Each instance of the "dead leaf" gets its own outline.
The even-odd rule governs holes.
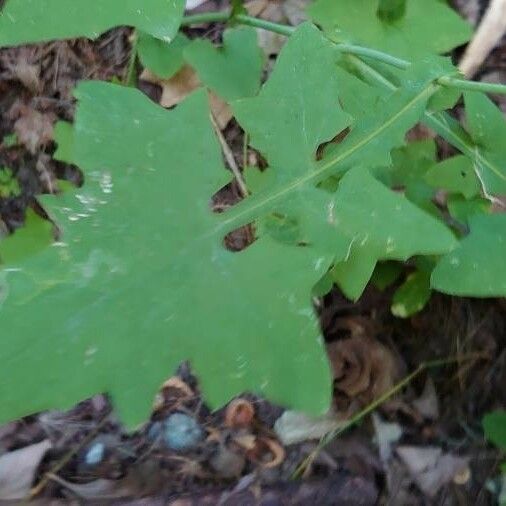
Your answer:
[[[191,67],[186,65],[177,73],[169,79],[162,79],[145,68],[140,77],[141,80],[160,86],[162,90],[162,95],[160,101],[160,106],[168,108],[173,107],[182,101],[191,93],[203,85],[202,84],[196,73]],[[212,92],[209,91],[210,108],[220,128],[224,129],[233,116],[231,109],[228,104]]]
[[[399,374],[397,363],[392,352],[377,340],[363,335],[358,334],[348,338],[329,343],[327,349],[333,373],[335,390],[342,395],[344,399],[337,399],[339,411],[346,409],[346,403],[349,407],[355,401],[362,405],[367,405],[392,388]]]
[[[0,500],[17,500],[26,498],[28,496],[38,468],[47,451],[52,447],[52,443],[48,439],[39,443],[28,446],[5,454],[0,457]]]
[[[117,480],[99,479],[88,483],[78,484],[69,482],[55,475],[50,475],[50,478],[61,485],[66,489],[72,492],[82,499],[96,499],[107,500],[125,498],[133,496],[133,491],[130,486],[130,483],[125,479]]]
[[[56,117],[54,113],[50,112],[42,113],[24,104],[18,102],[13,105],[9,112],[9,117],[15,120],[14,127],[14,131],[17,135],[18,141],[26,147],[30,153],[35,154],[39,148],[44,146],[53,140],[53,127]]]
[[[453,481],[457,475],[459,476],[466,472],[469,462],[468,458],[443,453],[442,449],[438,447],[425,447],[405,446],[397,448],[396,452],[408,470],[412,478],[422,492],[433,499],[444,485]]]
[[[251,402],[245,399],[239,398],[230,402],[226,409],[225,418],[225,426],[232,428],[245,428],[250,426],[255,415],[255,410]]]
[[[429,420],[437,420],[439,417],[439,407],[437,395],[434,384],[433,380],[429,377],[426,382],[422,393],[420,397],[414,400],[412,403],[416,410],[425,418]]]
[[[286,16],[283,7],[282,2],[271,2],[264,0],[254,0],[245,4],[246,9],[249,15],[273,22],[280,23],[286,22]],[[273,32],[260,29],[257,29],[258,43],[264,52],[266,56],[274,56],[278,54],[286,41],[286,37]]]
[[[381,417],[377,413],[373,413],[373,423],[376,437],[375,437],[379,450],[381,461],[385,464],[390,460],[392,453],[392,445],[398,442],[402,436],[403,431],[400,425],[396,423],[390,423],[383,421]]]
[[[336,415],[332,413],[319,417],[311,417],[301,412],[289,411],[285,411],[279,419],[275,422],[274,429],[277,436],[284,445],[290,445],[309,440],[318,439],[346,424],[347,423],[338,419]]]
[[[196,8],[205,3],[208,0],[186,0],[186,10],[191,10]]]
[[[291,25],[296,26],[308,20],[308,17],[306,13],[306,9],[308,5],[313,1],[311,0],[285,0],[282,5],[282,8],[284,13]]]

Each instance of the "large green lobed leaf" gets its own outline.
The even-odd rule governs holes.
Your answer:
[[[412,204],[379,184],[360,163],[387,163],[391,148],[403,143],[404,133],[418,121],[434,89],[431,81],[448,70],[438,62],[422,70],[414,68],[407,78],[407,86],[354,122],[344,141],[327,150],[323,160],[316,160],[317,146],[336,137],[352,120],[338,105],[333,46],[313,25],[302,25],[284,46],[272,78],[257,97],[238,101],[234,109],[256,145],[264,151],[271,163],[272,183],[219,216],[209,211],[210,197],[229,180],[209,120],[205,92],[197,92],[172,112],[163,110],[136,90],[98,82],[80,84],[76,95],[79,102],[73,134],[62,127],[66,144],[59,154],[84,169],[86,181],[82,189],[42,199],[51,217],[60,227],[59,243],[4,272],[5,297],[1,311],[3,334],[0,380],[1,421],[51,407],[63,408],[97,392],[110,392],[123,418],[130,426],[145,419],[157,388],[182,360],[190,360],[202,383],[205,398],[215,408],[243,390],[255,391],[290,407],[316,414],[328,410],[331,393],[329,366],[311,302],[312,288],[334,261],[344,260],[352,245],[367,243],[365,235],[386,223],[369,219],[378,206],[394,203],[389,212],[410,216]],[[252,246],[239,253],[231,253],[223,247],[224,235],[242,225],[268,218],[273,211],[288,215],[300,228],[305,246],[287,245],[268,234],[260,235]],[[419,211],[415,218],[430,243],[418,247],[418,238],[399,239],[394,248],[404,256],[417,252],[445,253],[454,245],[451,236],[437,221]],[[335,195],[315,185],[335,175],[344,176]],[[314,62],[318,58],[320,86],[315,87]],[[357,198],[363,188],[371,189],[365,198]],[[283,103],[283,96],[291,97],[292,103]]]
[[[185,0],[89,0],[82,2],[71,0],[7,0],[0,12],[0,46],[8,46],[52,40],[85,37],[94,39],[107,30],[122,25],[133,26],[158,38],[168,41],[172,40],[178,30],[184,10]]]

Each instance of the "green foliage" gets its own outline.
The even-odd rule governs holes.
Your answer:
[[[471,27],[446,5],[438,0],[406,0],[405,13],[397,12],[393,20],[380,15],[378,7],[385,6],[388,12],[396,11],[396,2],[383,0],[379,6],[378,0],[318,0],[308,8],[313,20],[324,28],[329,35],[337,40],[357,43],[383,50],[396,56],[411,59],[418,58],[425,53],[445,53],[469,40],[472,33]]]
[[[139,36],[137,49],[140,60],[143,66],[147,68],[160,78],[168,79],[177,73],[183,67],[184,63],[183,51],[189,43],[188,39],[184,34],[180,33],[170,42],[163,41],[144,32],[140,32]]]
[[[6,198],[19,196],[21,193],[21,189],[17,180],[14,176],[11,169],[4,167],[0,167],[0,198]]]
[[[0,14],[0,46],[7,46],[59,39],[65,39],[85,36],[94,39],[107,30],[120,25],[130,25],[165,41],[170,41],[177,32],[184,10],[185,0],[88,0],[84,3],[66,0],[7,0]]]
[[[480,147],[485,156],[486,161],[478,151],[472,161],[479,178],[487,195],[506,195],[506,145],[503,141],[506,137],[506,121],[502,112],[484,94],[475,92],[468,92],[464,94],[465,102],[467,130],[476,146]]]
[[[422,270],[418,270],[409,274],[405,281],[396,291],[393,297],[391,309],[393,315],[402,318],[407,318],[420,311],[430,299],[431,292],[430,287],[430,274]]]
[[[502,450],[506,451],[506,410],[496,410],[496,411],[488,413],[484,416],[482,423],[486,439]]]
[[[197,72],[202,82],[212,89],[222,98],[226,100],[232,100],[255,95],[259,90],[263,64],[263,54],[258,45],[256,32],[253,28],[245,27],[239,27],[225,30],[223,37],[223,47],[215,48],[211,42],[203,39],[197,39],[184,49],[184,58]]]
[[[461,241],[459,247],[441,259],[433,272],[431,283],[433,288],[439,291],[455,295],[489,297],[497,296],[502,297],[506,296],[506,269],[504,260],[506,256],[506,214],[486,215],[477,214],[469,218],[471,233]]]
[[[283,49],[265,85],[260,85],[264,63],[254,29],[235,26],[225,31],[222,47],[176,34],[185,2],[159,0],[76,4],[61,0],[8,0],[0,16],[0,45],[83,35],[95,37],[108,28],[126,23],[138,28],[138,50],[141,63],[162,78],[170,78],[187,63],[195,69],[202,82],[230,104],[251,145],[263,155],[269,166],[262,172],[250,167],[244,173],[251,194],[223,214],[213,214],[208,207],[213,194],[230,181],[210,121],[206,93],[195,92],[173,111],[165,111],[136,90],[108,83],[83,82],[76,91],[78,105],[74,125],[60,121],[54,128],[58,146],[53,158],[79,166],[85,174],[85,186],[39,199],[58,228],[57,242],[53,242],[54,224],[29,211],[26,227],[0,242],[0,261],[13,267],[2,272],[2,326],[8,330],[2,342],[0,385],[0,422],[47,408],[64,408],[99,391],[110,393],[124,421],[131,426],[145,419],[158,386],[182,360],[191,360],[210,406],[217,407],[244,390],[254,391],[292,408],[316,414],[328,410],[331,394],[330,371],[310,297],[326,294],[334,283],[351,299],[357,299],[371,280],[382,289],[399,279],[403,262],[416,257],[415,268],[393,294],[392,313],[405,318],[424,307],[433,288],[446,293],[476,296],[506,296],[506,214],[492,214],[491,200],[506,193],[505,139],[506,124],[500,110],[481,93],[465,93],[466,129],[440,110],[453,106],[460,94],[437,85],[437,78],[457,73],[448,60],[436,56],[467,40],[471,29],[440,0],[317,0],[309,10],[327,34],[308,23],[297,28]],[[369,64],[336,51],[335,41],[361,42],[413,61],[408,70],[385,72],[385,65]],[[463,153],[438,163],[434,140],[406,143],[406,133],[422,120]],[[230,253],[222,243],[227,233],[253,223],[257,240],[240,253]],[[243,12],[242,2],[235,1],[232,15]],[[65,22],[53,12],[65,12]]]

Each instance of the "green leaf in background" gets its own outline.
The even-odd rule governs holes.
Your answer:
[[[160,78],[165,79],[169,79],[174,75],[183,67],[184,63],[183,50],[190,42],[188,38],[182,33],[178,33],[170,43],[140,31],[137,48],[139,58],[143,66],[147,68],[154,74]]]
[[[470,234],[462,240],[458,248],[446,255],[440,260],[432,274],[431,283],[432,288],[445,293],[462,296],[489,297],[501,297],[506,296],[506,214],[496,214],[494,215],[475,215],[470,218]]]
[[[506,136],[506,121],[502,112],[485,94],[474,92],[466,92],[464,95],[467,129],[475,144],[480,148],[484,155],[477,150],[472,161],[486,193],[492,195],[506,195],[506,144],[504,140]],[[485,156],[487,163],[483,160]]]
[[[5,198],[16,197],[21,194],[21,189],[19,183],[17,179],[14,175],[11,169],[7,167],[0,167],[0,198]]]
[[[381,291],[383,291],[393,284],[399,278],[403,271],[403,267],[399,262],[389,261],[378,263],[371,278],[371,281],[374,285],[377,288]]]
[[[377,13],[380,19],[388,23],[391,23],[397,21],[405,15],[406,11],[407,0],[379,0]]]
[[[399,57],[414,59],[426,53],[442,54],[468,41],[472,34],[472,28],[454,10],[438,0],[407,0],[405,14],[392,23],[384,21],[378,13],[378,0],[318,0],[309,7],[309,12],[314,22],[318,23],[332,37],[344,41],[358,43],[388,52]]]
[[[423,309],[429,300],[431,295],[430,282],[430,272],[418,270],[408,275],[404,283],[398,288],[393,296],[391,310],[392,314],[401,318],[407,318]]]
[[[491,203],[489,200],[479,197],[468,199],[459,195],[450,195],[447,200],[447,204],[448,210],[452,218],[464,224],[468,224],[470,219],[477,214],[487,214],[491,212]]]
[[[447,159],[439,163],[433,165],[426,173],[424,177],[425,181],[431,186],[436,189],[442,189],[454,193],[461,193],[467,200],[480,194],[480,182],[475,172],[474,167],[471,161],[467,156],[459,155]]]
[[[346,260],[335,265],[332,272],[335,281],[347,297],[354,300],[358,299],[368,283],[379,260],[405,260],[417,254],[430,255],[451,251],[457,243],[448,228],[413,204],[403,196],[386,188],[367,171],[358,168],[351,171],[343,178],[335,197],[334,217],[339,224],[339,230],[353,240]]]
[[[26,214],[25,223],[23,227],[15,231],[15,233],[7,237],[0,239],[0,263],[6,265],[11,265],[19,262],[43,250],[53,242],[53,227],[52,223],[42,218],[29,208]]]
[[[486,414],[483,419],[482,423],[486,439],[502,450],[506,452],[506,410],[502,409],[503,410],[497,410]]]
[[[171,41],[177,32],[184,12],[185,0],[89,0],[82,2],[71,0],[7,0],[0,12],[0,46],[10,46],[51,40],[84,37],[94,39],[107,30],[122,25],[133,26],[162,40]]]
[[[258,44],[256,29],[248,27],[236,27],[225,31],[223,35],[223,47],[217,49],[210,41],[203,39],[198,39],[191,42],[184,50],[184,58],[196,71],[201,81],[223,99],[227,101],[256,95],[259,91],[263,66],[263,54]]]
[[[73,163],[74,137],[74,131],[71,123],[64,121],[57,121],[54,127],[53,135],[54,139],[57,144],[57,148],[53,156],[54,159],[65,163]]]

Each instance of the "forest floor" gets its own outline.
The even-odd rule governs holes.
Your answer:
[[[416,370],[411,382],[356,425],[341,424],[340,434],[317,451],[318,442],[309,438],[309,433],[321,435],[334,423],[329,420],[290,420],[304,435],[291,433],[286,426],[290,414],[260,398],[247,394],[217,412],[211,412],[200,398],[198,383],[186,363],[165,383],[156,399],[150,421],[133,433],[124,432],[106,395],[98,395],[65,412],[48,411],[0,426],[0,499],[27,496],[45,502],[105,503],[111,501],[119,504],[222,505],[439,504],[443,505],[494,504],[501,485],[499,478],[500,454],[484,440],[481,421],[484,414],[506,404],[506,300],[474,300],[435,295],[423,311],[406,321],[393,317],[389,308],[395,285],[382,291],[370,286],[357,304],[349,302],[335,289],[316,304],[333,367],[342,371],[335,393],[335,409],[341,413],[366,408],[374,398],[374,386],[380,382],[395,384]],[[0,231],[7,234],[22,226],[27,207],[37,208],[36,195],[54,192],[56,179],[66,179],[81,185],[83,177],[77,168],[54,161],[53,125],[57,119],[72,120],[74,111],[73,87],[80,79],[124,79],[130,55],[130,29],[120,28],[109,32],[96,41],[78,40],[0,50],[0,165],[11,168],[21,190],[19,195],[0,199]],[[489,56],[476,78],[506,82],[506,44],[502,44]],[[175,450],[169,432],[172,423],[191,423],[199,437],[183,452]],[[243,133],[233,119],[223,130],[224,139],[241,167],[243,158]],[[454,5],[475,25],[483,13],[486,2],[459,0]],[[214,196],[213,206],[218,211],[240,200],[240,190],[233,184]],[[161,100],[162,88],[143,78],[138,65],[138,87],[156,102]],[[229,237],[226,245],[238,251],[251,241],[252,231],[245,228]],[[191,37],[198,34],[219,42],[223,26],[211,25],[185,31]],[[210,0],[198,9],[218,9],[227,3]],[[273,59],[281,43],[272,37],[270,43]],[[261,163],[259,154],[249,149],[248,160]],[[506,111],[506,101],[497,103]],[[441,153],[449,148],[440,144]]]

